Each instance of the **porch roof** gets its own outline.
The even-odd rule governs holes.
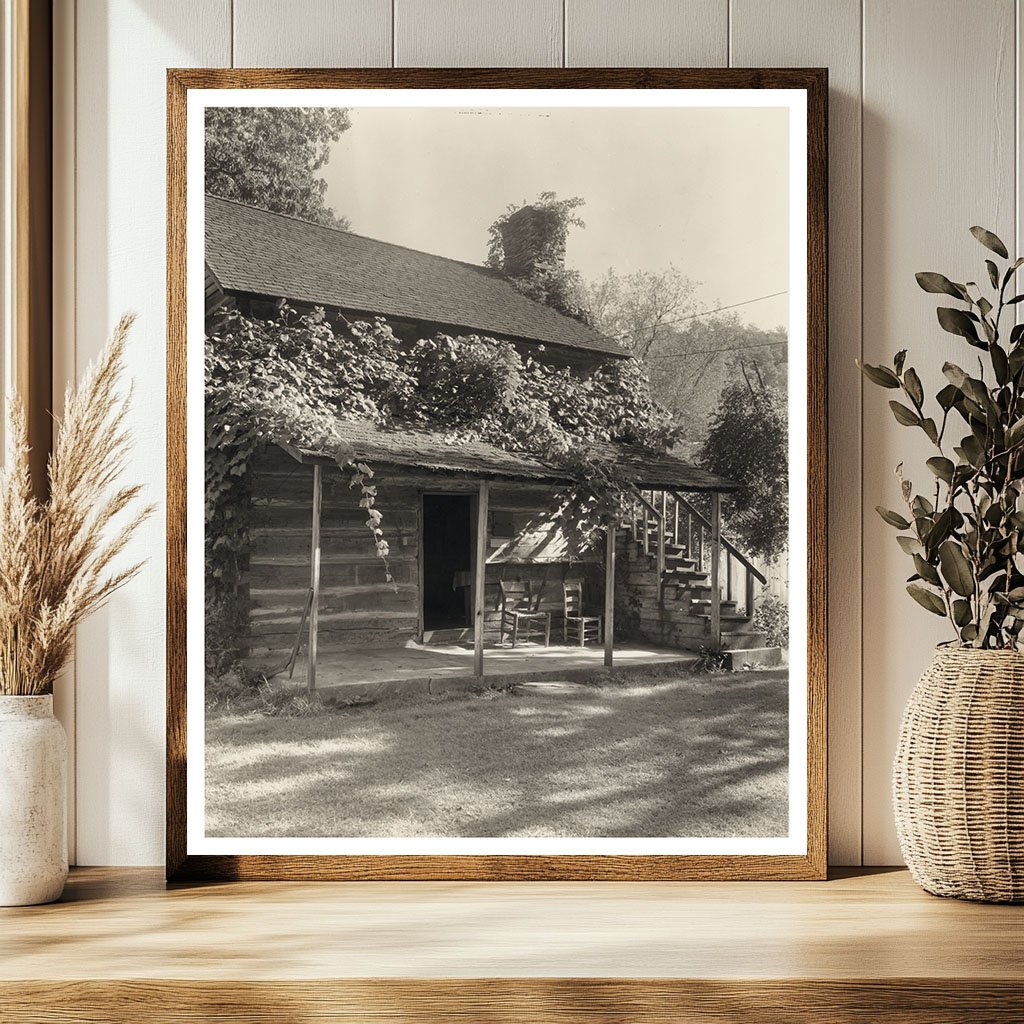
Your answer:
[[[457,440],[449,434],[417,428],[381,428],[367,422],[343,422],[339,424],[343,439],[351,445],[356,459],[370,463],[464,474],[473,477],[518,479],[561,484],[575,483],[578,479],[563,468],[523,453],[513,453],[486,442]],[[703,470],[676,456],[652,452],[634,445],[605,443],[593,446],[594,453],[615,463],[638,487],[686,491],[731,492],[739,489],[736,483]],[[298,445],[284,447],[301,462],[334,464],[334,459],[328,451]]]

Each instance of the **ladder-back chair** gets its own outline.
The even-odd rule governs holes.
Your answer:
[[[519,641],[542,637],[545,648],[550,645],[551,613],[540,611],[539,606],[543,588],[534,593],[531,581],[520,582],[499,581],[501,614],[500,645],[504,646],[506,634],[511,637],[511,644],[514,649]]]
[[[563,640],[567,645],[570,640],[582,647],[589,640],[593,640],[600,644],[603,640],[603,625],[602,616],[589,616],[584,614],[583,582],[563,582]]]

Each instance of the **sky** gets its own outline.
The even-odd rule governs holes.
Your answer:
[[[342,135],[322,173],[327,183],[327,201],[358,233],[468,262],[486,261],[489,225],[512,203],[519,205],[545,191],[586,199],[579,213],[587,227],[570,230],[566,263],[593,280],[612,267],[621,274],[676,266],[685,276],[701,283],[697,298],[710,309],[786,290],[788,283],[788,111],[777,108],[520,108],[488,109],[351,107],[351,128]],[[787,324],[788,297],[784,295],[737,309],[743,319],[764,329]]]

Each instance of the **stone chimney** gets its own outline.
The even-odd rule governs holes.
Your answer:
[[[557,269],[564,264],[566,232],[560,225],[557,212],[528,204],[510,215],[500,228],[504,256],[502,269],[509,277],[529,277],[538,269]]]

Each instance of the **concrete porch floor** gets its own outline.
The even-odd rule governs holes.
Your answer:
[[[435,693],[499,687],[534,680],[554,680],[577,681],[605,671],[603,647],[521,645],[515,649],[489,644],[484,648],[484,678],[473,676],[473,645],[409,645],[401,648],[367,649],[320,653],[317,660],[317,690],[324,694],[376,696],[385,693]],[[674,664],[684,667],[692,665],[696,658],[694,653],[637,644],[624,644],[615,648],[613,671]],[[286,673],[274,677],[274,683],[302,688],[306,683],[306,661],[300,657],[290,682]]]

